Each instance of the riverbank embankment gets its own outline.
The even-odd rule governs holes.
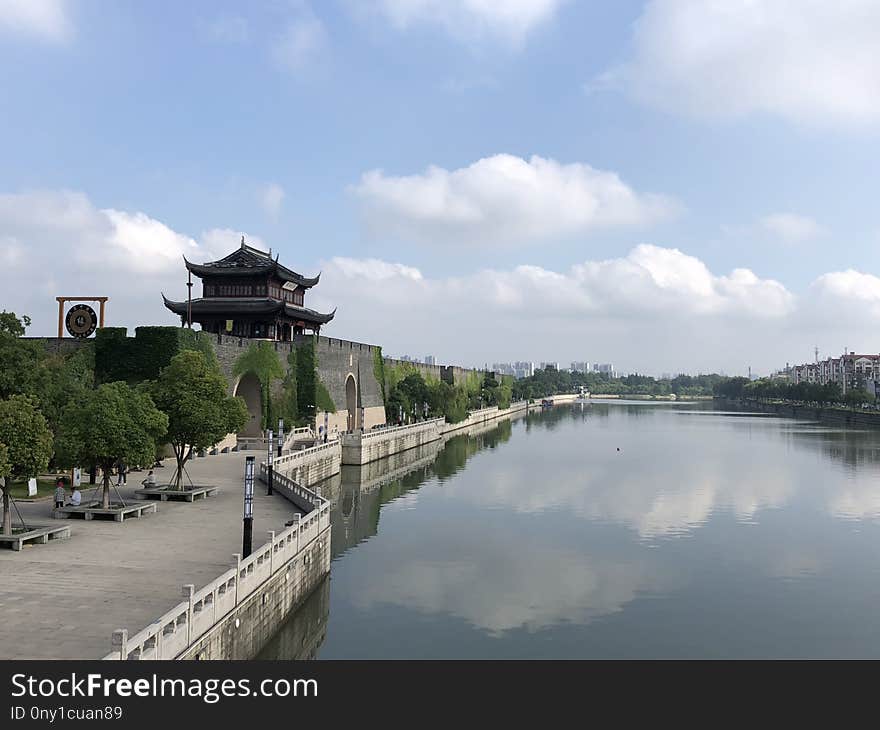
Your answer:
[[[880,412],[851,409],[840,406],[821,406],[769,401],[748,400],[744,399],[736,400],[721,398],[716,398],[715,402],[727,407],[740,408],[774,414],[782,416],[824,422],[838,425],[880,427]]]

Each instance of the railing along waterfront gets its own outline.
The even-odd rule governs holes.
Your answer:
[[[339,439],[332,439],[326,443],[300,450],[287,453],[279,457],[274,457],[273,467],[277,470],[278,466],[286,466],[299,461],[303,461],[317,454],[339,448]]]
[[[114,652],[105,656],[105,660],[168,660],[177,658],[245,600],[261,585],[286,565],[304,549],[309,546],[330,523],[330,502],[314,492],[280,475],[275,475],[276,484],[285,488],[295,484],[299,498],[312,504],[313,509],[305,515],[295,515],[293,524],[280,533],[270,531],[268,541],[244,560],[235,553],[236,565],[196,592],[192,584],[182,587],[187,600],[178,604],[141,631],[128,638],[127,630],[116,630],[113,635]],[[266,466],[265,462],[261,466],[261,475],[265,474]]]
[[[442,426],[445,422],[445,417],[439,417],[411,424],[374,429],[360,434],[356,433],[351,435],[359,436],[361,441],[365,441],[377,438],[400,435],[406,432],[412,432],[419,428],[425,428],[437,426]]]
[[[308,509],[308,505],[313,504],[315,499],[324,500],[320,495],[290,478],[282,473],[273,471],[273,490],[279,492],[298,507],[304,509],[310,514],[315,507]],[[267,465],[264,461],[260,467],[260,479],[265,483],[267,482],[268,470]]]

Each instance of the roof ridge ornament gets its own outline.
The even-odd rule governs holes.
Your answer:
[[[245,237],[243,234],[241,237],[241,248],[244,249],[245,247]]]

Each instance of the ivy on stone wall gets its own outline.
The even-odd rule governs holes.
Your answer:
[[[184,350],[196,350],[203,353],[210,364],[217,365],[217,360],[208,334],[184,328],[161,326],[145,326],[136,328],[134,337],[128,337],[126,328],[102,328],[97,331],[95,339],[95,375],[97,384],[118,381],[133,383],[156,379],[163,368],[167,366],[175,355]]]
[[[297,423],[308,424],[314,423],[316,403],[317,374],[316,369],[317,363],[316,356],[315,337],[311,337],[297,346],[297,350],[295,366],[296,370],[297,400]]]
[[[383,404],[386,404],[386,380],[384,360],[381,346],[373,348],[373,373],[376,381],[379,385]]]
[[[247,349],[235,362],[233,368],[233,374],[237,376],[243,376],[251,372],[260,383],[262,399],[262,410],[261,427],[264,429],[269,428],[269,424],[274,422],[274,411],[271,395],[271,381],[283,378],[285,373],[274,347],[268,342],[262,341],[253,343]]]
[[[272,414],[274,424],[278,418],[283,418],[286,424],[305,425],[300,422],[298,410],[297,363],[297,349],[292,347],[287,359],[287,371],[282,384],[282,394],[276,412]]]
[[[335,404],[332,399],[327,388],[316,375],[316,402],[315,404],[318,411],[324,411],[330,413],[336,413],[337,411]]]

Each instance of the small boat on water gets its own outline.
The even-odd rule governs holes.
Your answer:
[[[541,406],[543,408],[549,408],[553,406],[553,400],[548,398],[542,399]]]

